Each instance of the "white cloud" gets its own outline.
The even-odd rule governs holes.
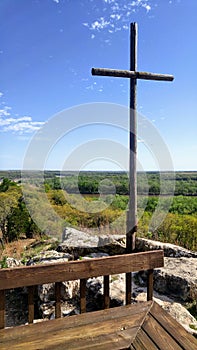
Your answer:
[[[1,93],[0,91],[0,97],[4,96],[3,95],[2,91]]]
[[[90,28],[94,30],[101,30],[109,26],[110,22],[111,21],[107,21],[103,18],[105,17],[101,17],[99,18],[101,19],[97,20],[90,25]]]
[[[60,0],[52,0],[56,3],[59,4],[60,2]]]
[[[111,34],[116,32],[120,30],[129,30],[129,25],[131,21],[131,15],[136,12],[140,10],[146,10],[147,14],[151,9],[150,0],[135,0],[131,1],[125,0],[103,0],[104,7],[98,8],[94,7],[95,10],[101,11],[101,15],[103,12],[103,16],[99,16],[92,22],[89,23],[84,21],[83,25],[92,31],[97,32],[107,29],[107,32]],[[106,15],[108,9],[109,15]]]
[[[0,109],[0,119],[2,117],[6,117],[10,116],[10,114],[9,110],[11,110],[11,107],[7,106],[4,106],[4,108]]]
[[[11,116],[11,107],[7,106],[6,106],[2,109],[0,109],[0,132],[8,132],[19,133],[20,135],[26,133],[31,133],[39,129],[45,123],[37,121],[33,121],[31,116],[24,116],[16,118]]]
[[[4,127],[3,131],[6,132],[10,131],[14,133],[18,133],[20,134],[27,133],[31,133],[36,131],[40,129],[40,127],[45,123],[41,122],[32,122],[34,121],[28,122],[22,122],[17,120],[10,122],[10,125]]]
[[[148,13],[151,9],[151,6],[147,4],[143,4],[142,6],[147,10]]]
[[[115,0],[104,0],[104,2],[110,4],[115,2]]]
[[[117,20],[118,20],[122,17],[121,16],[120,14],[114,14],[110,15],[110,18]]]

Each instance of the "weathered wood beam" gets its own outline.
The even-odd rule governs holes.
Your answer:
[[[117,274],[153,269],[164,265],[163,250],[156,250],[156,251],[119,255],[102,258],[95,258],[88,260],[73,261],[55,264],[51,264],[19,267],[15,268],[10,268],[0,269],[0,290],[10,289],[19,287],[37,285],[41,284],[90,278],[94,277]]]
[[[104,309],[108,309],[110,306],[109,288],[109,275],[105,276],[104,277]]]
[[[61,282],[56,282],[55,285],[55,318],[61,318]]]
[[[174,77],[173,75],[165,74],[161,74],[146,72],[142,72],[126,70],[120,70],[104,68],[92,68],[92,75],[103,76],[107,76],[118,77],[136,79],[154,80],[161,81],[173,81]]]
[[[5,326],[5,292],[6,291],[2,290],[0,292],[0,329],[4,328]]]
[[[147,301],[149,301],[153,299],[153,269],[149,269],[151,270],[148,270],[147,277]]]
[[[86,284],[87,280],[85,279],[80,279],[80,310],[81,314],[86,312]]]
[[[33,323],[34,317],[34,296],[35,286],[33,285],[28,287],[28,323]]]

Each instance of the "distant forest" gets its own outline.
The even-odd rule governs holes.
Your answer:
[[[99,194],[99,184],[104,180],[109,180],[115,187],[116,194],[123,195],[129,195],[129,183],[128,174],[124,172],[101,172],[97,171],[93,172],[82,172],[78,173],[74,172],[44,171],[44,177],[46,186],[48,186],[52,189],[65,189],[69,193],[75,193],[79,190],[81,194]],[[165,195],[172,194],[172,189],[175,195],[192,196],[197,196],[197,172],[161,172],[144,172],[138,172],[137,177],[137,182],[138,194],[142,194],[157,195],[161,194]],[[21,176],[21,172],[17,170],[12,170],[10,171],[0,171],[0,180],[7,178],[13,181],[20,182]],[[29,182],[31,178],[32,184],[36,183],[39,178],[43,176],[43,173],[38,171],[33,171],[31,172],[27,172],[28,182]],[[162,193],[160,193],[161,187],[162,182]],[[23,177],[25,177],[25,172],[23,172]],[[107,186],[107,190],[109,190],[109,186]],[[172,188],[175,184],[175,189]]]
[[[82,172],[78,174],[74,172],[67,172],[63,173],[58,171],[32,172],[24,172],[21,180],[21,171],[0,171],[0,241],[3,245],[9,242],[23,238],[43,237],[43,235],[57,235],[57,227],[53,215],[49,216],[49,222],[46,230],[38,227],[30,216],[20,181],[27,182],[27,193],[33,209],[38,208],[40,223],[42,219],[42,210],[49,211],[51,207],[65,223],[64,227],[70,225],[79,229],[92,232],[96,229],[101,234],[126,234],[126,210],[128,209],[129,189],[128,174],[121,172]],[[177,244],[192,250],[197,250],[197,172],[177,172],[176,174],[169,172],[159,174],[158,172],[137,173],[138,199],[138,236]],[[41,185],[48,199],[46,208],[46,199],[37,201],[36,196],[41,190]],[[100,210],[94,212],[95,200]],[[157,208],[157,215],[153,215]],[[164,214],[165,219],[160,220]]]

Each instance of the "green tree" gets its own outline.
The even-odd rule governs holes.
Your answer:
[[[5,192],[0,193],[0,228],[2,233],[2,237],[4,241],[7,241],[7,231],[8,219],[13,210],[17,207],[18,199],[20,195],[19,189],[17,188],[15,189],[9,190]]]

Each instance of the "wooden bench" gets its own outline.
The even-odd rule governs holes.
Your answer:
[[[177,350],[183,349],[188,350],[196,349],[196,339],[189,334],[171,318],[168,324],[168,315],[152,300],[153,294],[153,269],[164,265],[163,251],[149,251],[151,252],[138,253],[78,261],[72,261],[64,263],[31,266],[5,269],[0,270],[0,329],[0,349],[16,349],[20,350],[51,349],[147,349],[167,349],[163,344],[170,344],[168,349]],[[129,274],[133,272],[147,270],[147,302],[113,308],[109,309],[110,300],[109,275],[124,273]],[[5,329],[5,290],[16,288],[28,286],[28,301],[29,321],[28,325]],[[55,297],[56,301],[55,312],[55,320],[33,324],[34,314],[34,286],[55,282]],[[80,297],[81,315],[61,318],[60,285],[62,281],[78,280],[80,278]],[[91,277],[104,276],[104,310],[86,313],[86,280]],[[131,301],[130,289],[126,296],[126,302],[128,305]],[[161,347],[157,346],[158,335],[162,336]],[[179,343],[175,338],[179,336]],[[151,323],[146,320],[150,319]]]

